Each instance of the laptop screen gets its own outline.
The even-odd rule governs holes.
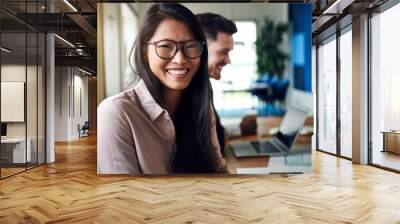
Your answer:
[[[285,135],[283,134],[279,131],[276,136],[279,140],[280,141],[285,144],[288,148],[290,148],[296,137],[297,133],[297,131],[295,134],[291,135]]]
[[[290,148],[297,135],[297,134],[303,126],[305,121],[307,117],[308,112],[302,109],[296,107],[290,106],[287,111],[282,121],[278,132],[276,137],[289,148]]]

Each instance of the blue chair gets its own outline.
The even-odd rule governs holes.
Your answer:
[[[275,100],[278,101],[279,105],[278,106],[278,114],[280,115],[284,113],[284,101],[285,101],[288,90],[289,84],[289,80],[287,79],[282,79],[281,81],[280,79],[274,87],[274,90]]]
[[[262,96],[264,91],[260,89],[250,89],[250,93],[254,96],[256,96],[258,103],[257,108],[261,107],[260,106],[260,100]],[[254,81],[253,83],[257,84],[268,83],[268,82],[270,78],[268,74],[262,74],[260,78]],[[254,105],[253,108],[254,110]]]
[[[273,103],[274,99],[273,91],[271,86],[276,84],[275,83],[278,81],[277,77],[273,77],[266,75],[263,76],[259,78],[261,79],[256,80],[255,83],[260,84],[265,84],[270,88],[265,89],[265,88],[256,89],[252,90],[252,94],[256,96],[257,96],[257,98],[261,104],[261,106],[259,102],[258,110],[260,115],[269,115],[270,109],[271,104]]]
[[[266,73],[262,75],[259,80],[261,81],[259,82],[263,82],[268,83],[271,78],[273,78],[268,74]]]

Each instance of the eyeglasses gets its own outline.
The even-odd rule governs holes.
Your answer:
[[[195,40],[182,41],[178,42],[171,40],[159,40],[161,41],[156,41],[151,43],[147,43],[155,46],[155,50],[157,55],[161,58],[166,60],[171,59],[177,54],[178,50],[182,50],[183,54],[188,58],[192,59],[200,57],[201,53],[202,53],[203,49],[204,42],[202,42]]]

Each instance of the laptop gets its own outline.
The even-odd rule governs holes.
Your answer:
[[[230,144],[232,148],[234,154],[236,158],[245,157],[270,156],[283,156],[289,154],[290,151],[300,131],[303,126],[308,114],[307,110],[293,106],[289,106],[287,111],[280,125],[278,133],[271,140],[259,141],[242,141],[235,143]]]

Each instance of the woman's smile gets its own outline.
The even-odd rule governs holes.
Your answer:
[[[186,78],[188,77],[187,75],[190,69],[188,68],[170,68],[166,69],[166,75],[177,80],[181,80]]]

